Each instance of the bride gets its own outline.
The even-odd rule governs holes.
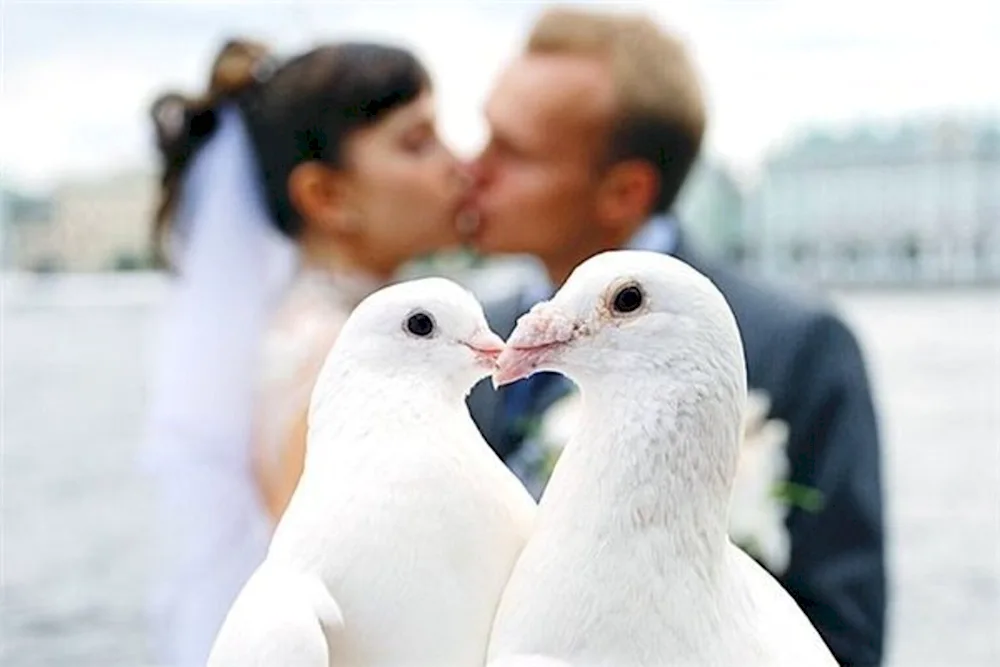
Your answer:
[[[194,99],[173,93],[160,97],[152,108],[162,166],[162,198],[155,217],[154,236],[159,255],[173,267],[174,278],[152,376],[148,431],[143,459],[154,483],[158,513],[153,524],[161,539],[153,624],[155,660],[170,665],[203,665],[215,635],[233,599],[264,555],[271,531],[295,488],[303,464],[308,400],[318,369],[346,316],[360,300],[392,279],[402,264],[415,257],[458,242],[455,222],[465,190],[459,164],[437,137],[431,81],[422,64],[405,50],[372,44],[346,43],[317,48],[280,63],[261,44],[232,40],[217,55],[206,94]]]

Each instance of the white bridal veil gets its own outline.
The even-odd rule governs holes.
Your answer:
[[[232,105],[219,110],[217,130],[194,158],[185,178],[176,218],[176,268],[154,352],[147,433],[141,463],[151,476],[157,511],[152,526],[157,545],[152,572],[156,592],[153,608],[154,658],[158,663],[181,666],[204,665],[216,632],[236,594],[265,553],[270,531],[253,478],[251,464],[254,404],[261,343],[268,316],[292,276],[297,259],[294,245],[278,233],[270,218],[261,188],[256,158],[241,113]]]

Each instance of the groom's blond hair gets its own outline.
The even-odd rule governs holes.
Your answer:
[[[611,161],[638,158],[653,162],[660,174],[660,192],[655,208],[662,211],[671,206],[700,150],[706,124],[705,103],[697,72],[684,44],[680,39],[664,30],[646,15],[634,13],[601,12],[561,7],[544,11],[530,33],[526,48],[528,54],[577,55],[605,59],[611,67],[617,107],[613,130],[609,139],[607,159]]]

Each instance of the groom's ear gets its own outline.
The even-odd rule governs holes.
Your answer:
[[[654,206],[659,190],[659,177],[653,165],[641,160],[625,160],[611,166],[607,171],[598,189],[596,198],[597,218],[604,228],[615,229],[629,228],[637,221],[648,217]]]
[[[343,174],[332,168],[317,161],[309,161],[297,165],[290,174],[288,182],[288,192],[291,203],[303,221],[306,227],[334,234],[344,234],[352,232],[356,226],[354,219],[347,207],[347,186]]]

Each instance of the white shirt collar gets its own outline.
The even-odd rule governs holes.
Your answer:
[[[678,221],[670,214],[661,214],[652,217],[641,227],[637,231],[626,244],[628,249],[654,251],[669,254],[675,252],[678,241]]]

